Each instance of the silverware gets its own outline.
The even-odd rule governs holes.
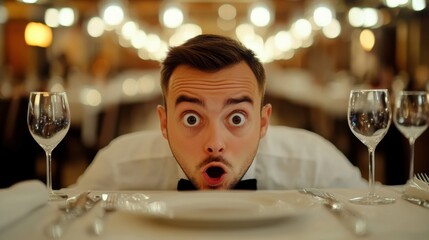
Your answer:
[[[306,188],[299,190],[299,192],[311,195],[316,198],[323,201],[324,206],[336,215],[347,228],[353,233],[358,236],[364,236],[368,234],[368,228],[366,220],[361,217],[358,213],[347,207],[341,202],[336,199],[331,193],[325,192],[315,189]]]
[[[416,178],[426,183],[427,184],[429,184],[429,176],[425,173],[417,173],[415,176]]]
[[[427,208],[429,208],[429,201],[405,194],[403,194],[402,197],[403,199],[408,201],[414,204]]]
[[[66,211],[61,214],[59,218],[56,219],[53,223],[48,226],[45,230],[46,235],[51,238],[59,238],[63,236],[69,225],[73,220],[83,215],[95,206],[100,199],[98,196],[94,197],[89,196],[90,191],[77,196],[74,203],[67,207],[66,203]]]
[[[71,197],[67,198],[64,204],[60,204],[59,207],[59,209],[63,211],[68,212],[72,210],[79,204],[81,204],[81,202],[86,200],[86,196],[88,195],[88,192],[83,192],[81,193]]]
[[[105,221],[108,215],[116,210],[117,198],[117,194],[103,194],[101,195],[102,201],[102,211],[101,215],[97,216],[92,225],[92,232],[96,235],[101,235],[104,230]]]

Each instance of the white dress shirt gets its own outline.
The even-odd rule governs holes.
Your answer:
[[[361,176],[359,169],[351,164],[347,158],[330,142],[318,135],[310,131],[282,126],[270,126],[266,135],[261,141],[255,159],[243,179],[256,178],[258,190],[275,190],[294,189],[306,187],[328,188],[367,187],[367,182]],[[170,150],[167,140],[164,139],[159,130],[152,130],[129,133],[116,138],[107,146],[99,151],[92,162],[72,187],[91,190],[176,190],[179,178],[186,178],[183,172],[177,163]]]

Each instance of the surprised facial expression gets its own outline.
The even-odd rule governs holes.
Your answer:
[[[161,129],[164,137],[168,139],[172,152],[183,171],[198,189],[230,189],[241,179],[251,164],[256,153],[260,138],[264,136],[268,124],[272,106],[268,105],[261,108],[262,94],[258,87],[257,80],[248,65],[243,62],[216,72],[205,72],[185,66],[180,66],[176,68],[170,79],[168,91],[166,98],[166,109],[158,105],[158,114],[160,119]]]

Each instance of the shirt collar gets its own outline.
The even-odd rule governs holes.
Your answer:
[[[185,173],[183,171],[179,164],[177,162],[176,160],[176,162],[178,171],[178,180],[182,179],[186,179],[189,180]]]
[[[252,179],[256,178],[255,170],[256,166],[255,168],[256,163],[255,165],[256,157],[252,162],[244,176],[243,176],[241,180]]]

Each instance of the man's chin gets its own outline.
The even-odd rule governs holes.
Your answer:
[[[221,183],[215,185],[211,184],[208,184],[206,181],[204,184],[200,185],[199,189],[204,190],[228,190],[232,189],[232,186],[228,185],[224,179]]]
[[[229,190],[229,189],[228,187],[220,186],[206,186],[200,189],[201,190]]]

